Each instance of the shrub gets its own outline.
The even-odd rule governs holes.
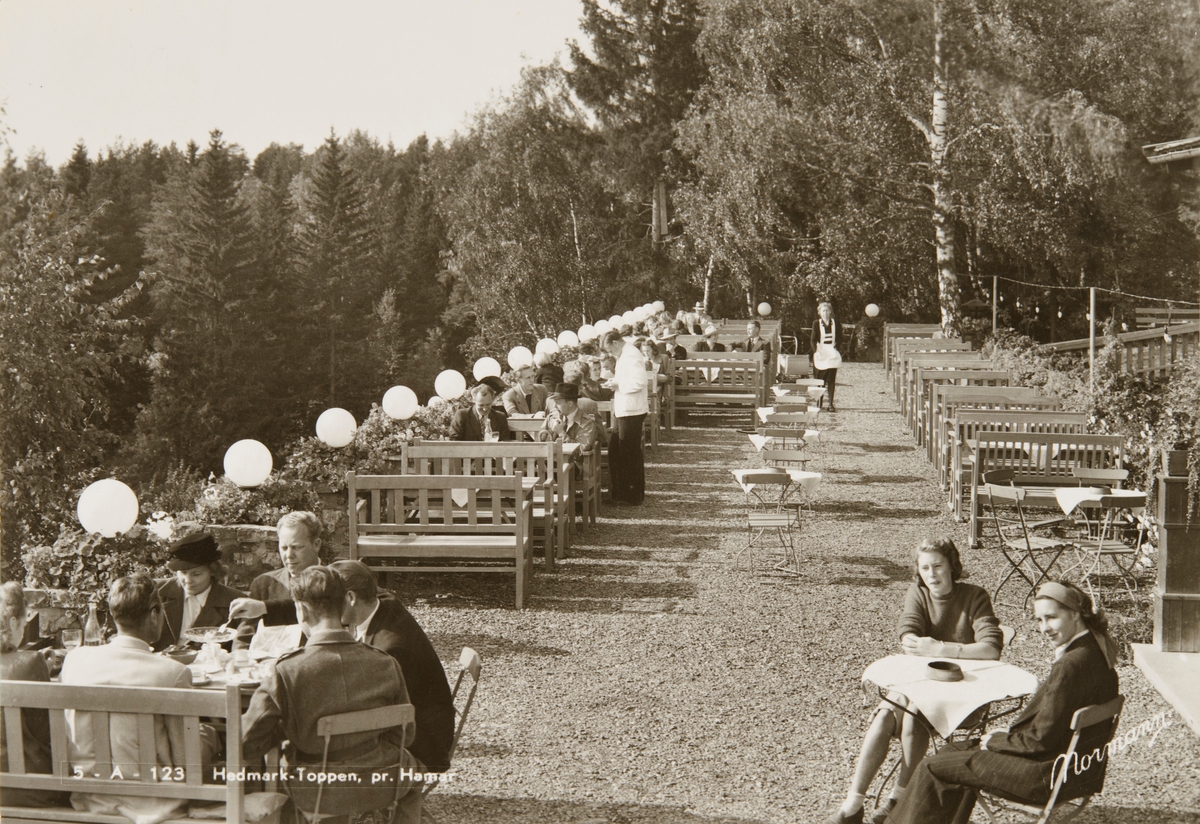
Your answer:
[[[23,551],[21,556],[25,574],[25,586],[38,589],[60,589],[66,591],[65,607],[82,608],[92,601],[104,603],[110,586],[118,578],[141,572],[157,577],[171,574],[165,567],[170,555],[169,544],[143,525],[137,524],[127,532],[114,538],[104,538],[97,534],[88,535],[76,527],[62,526],[58,539],[49,545],[37,545]]]

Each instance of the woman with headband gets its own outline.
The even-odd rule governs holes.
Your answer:
[[[1072,583],[1046,582],[1037,589],[1034,608],[1040,631],[1055,645],[1055,661],[1050,672],[1009,731],[989,732],[976,747],[960,750],[947,749],[922,761],[906,794],[889,818],[890,824],[931,824],[968,821],[976,796],[972,790],[981,789],[1034,804],[1043,804],[1049,799],[1056,760],[1067,751],[1072,736],[1071,719],[1078,709],[1111,701],[1118,696],[1118,678],[1115,671],[1116,647],[1107,632],[1107,617],[1094,609],[1091,598]],[[1072,773],[1062,787],[1058,800],[1068,800],[1096,792],[1103,779],[1106,761],[1097,759],[1083,775]]]

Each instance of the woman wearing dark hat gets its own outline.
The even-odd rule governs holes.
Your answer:
[[[219,625],[228,621],[230,604],[234,599],[244,597],[244,593],[219,583],[216,579],[221,570],[221,555],[215,539],[205,531],[177,540],[171,547],[172,557],[166,566],[176,573],[174,578],[163,583],[158,590],[165,616],[162,632],[153,649],[160,650],[180,642],[183,631],[196,626],[202,627]]]
[[[506,441],[510,439],[506,413],[502,410],[494,407],[495,398],[508,388],[499,377],[488,376],[470,390],[473,405],[457,411],[452,419],[450,433],[450,440],[459,441]]]
[[[1048,675],[1011,728],[986,734],[977,748],[942,752],[923,760],[906,795],[888,818],[889,824],[932,824],[969,819],[977,788],[1034,804],[1042,805],[1049,799],[1053,771],[1072,738],[1071,721],[1076,710],[1106,703],[1118,697],[1118,677],[1115,671],[1116,646],[1107,633],[1107,619],[1103,611],[1097,612],[1090,597],[1071,582],[1046,582],[1037,589],[1034,608],[1040,630],[1055,647],[1055,661]],[[1059,794],[1058,800],[1078,798],[1098,791],[1104,776],[1106,758],[1090,759],[1089,767],[1080,771],[1075,764]],[[1107,737],[1102,740],[1081,741],[1080,751],[1091,753],[1094,747],[1103,750]]]

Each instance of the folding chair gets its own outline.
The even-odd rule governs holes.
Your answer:
[[[1021,605],[1024,609],[1040,583],[1048,578],[1050,570],[1071,544],[1064,539],[1031,535],[1033,527],[1027,522],[1023,505],[1027,491],[1020,487],[988,483],[984,488],[982,496],[991,511],[999,546],[1010,566],[999,582],[992,596],[993,603],[1002,603],[999,596],[1004,586],[1015,576],[1019,576],[1029,587]],[[1044,564],[1039,562],[1039,556],[1049,557],[1049,562]],[[1027,574],[1027,564],[1033,567]]]
[[[1095,604],[1100,604],[1092,578],[1098,574],[1101,563],[1106,559],[1112,563],[1132,599],[1137,586],[1137,580],[1132,571],[1146,530],[1145,519],[1134,514],[1132,510],[1145,510],[1146,495],[1101,495],[1092,510],[1096,518],[1095,523],[1086,515],[1082,516],[1083,522],[1081,529],[1085,535],[1070,542],[1075,551],[1078,567],[1081,571],[1081,581],[1086,584]],[[1122,540],[1126,532],[1136,528],[1137,537],[1133,547]]]
[[[775,566],[775,570],[798,575],[800,571],[800,561],[794,544],[793,530],[799,524],[799,510],[793,505],[789,505],[788,498],[792,483],[790,475],[783,469],[767,468],[747,471],[741,474],[739,480],[748,496],[747,526],[748,530],[748,543],[735,555],[734,564],[738,565],[742,556],[747,555],[749,568],[752,573],[755,568],[754,550],[763,540],[767,532],[772,530],[776,533],[784,552],[784,560]]]
[[[321,717],[317,723],[317,733],[325,739],[320,772],[324,775],[328,770],[330,746],[334,736],[376,731],[382,732],[415,724],[414,707],[410,704],[402,704]],[[391,803],[387,805],[389,822],[394,822],[400,800],[412,785],[401,780],[402,761],[394,765],[387,765],[386,770],[396,769],[395,789]],[[296,806],[307,821],[318,822],[331,815],[321,816],[320,809],[326,785],[325,781],[318,784],[314,808],[311,813]]]
[[[478,685],[481,671],[481,659],[478,653],[469,647],[463,647],[458,664],[459,672],[452,691],[452,699],[458,719],[448,755],[452,758],[458,744],[472,705]],[[426,772],[427,781],[422,790],[423,796],[427,796],[441,782],[436,773],[432,775],[432,780],[428,780],[431,774]],[[458,708],[458,696],[466,676],[470,676],[470,684],[461,712]],[[437,821],[423,806],[422,811],[422,820]]]
[[[1050,796],[1045,805],[1037,806],[1020,799],[1006,797],[994,792],[978,791],[978,802],[992,824],[998,821],[997,815],[1000,811],[1023,814],[1039,824],[1045,824],[1056,810],[1064,811],[1060,821],[1070,821],[1086,808],[1094,795],[1102,792],[1107,762],[1105,748],[1116,731],[1125,698],[1120,696],[1105,704],[1086,707],[1075,712],[1071,720],[1072,737],[1066,753],[1056,759]],[[1079,769],[1084,764],[1088,765],[1086,769]]]

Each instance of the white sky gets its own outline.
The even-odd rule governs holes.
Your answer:
[[[0,0],[0,98],[7,143],[20,159],[36,147],[53,166],[63,163],[81,138],[92,155],[119,140],[205,144],[209,130],[220,127],[228,141],[240,144],[251,158],[272,142],[317,146],[333,127],[340,137],[355,127],[401,148],[423,132],[436,139],[462,129],[470,113],[517,83],[522,66],[547,63],[558,53],[566,60],[566,40],[578,38],[579,0],[96,0]]]

